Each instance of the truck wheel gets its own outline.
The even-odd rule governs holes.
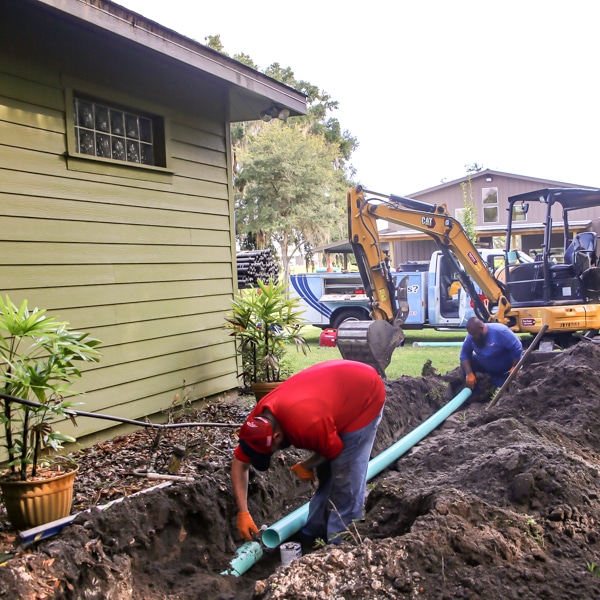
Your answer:
[[[335,315],[331,322],[331,326],[335,329],[338,329],[341,324],[347,321],[358,321],[371,320],[367,312],[363,310],[357,308],[355,309],[350,309],[344,310]]]

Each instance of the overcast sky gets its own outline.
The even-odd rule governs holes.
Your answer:
[[[465,175],[465,165],[476,163],[495,170],[600,188],[599,50],[598,31],[600,4],[597,0],[506,0],[497,3],[484,0],[371,0],[363,3],[344,0],[305,0],[301,3],[236,0],[203,2],[198,0],[118,0],[120,4],[203,44],[206,36],[219,34],[227,54],[247,53],[263,70],[274,61],[292,69],[297,77],[318,86],[340,104],[334,116],[361,144],[352,158],[357,180],[373,191],[406,195]]]

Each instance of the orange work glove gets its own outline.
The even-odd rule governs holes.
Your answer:
[[[475,374],[472,372],[466,375],[466,383],[467,387],[473,390],[476,384],[476,379]]]
[[[289,469],[296,474],[299,479],[304,481],[308,480],[315,481],[315,475],[313,470],[306,469],[300,461],[293,466]]]
[[[237,519],[237,528],[240,535],[243,539],[250,541],[253,539],[252,534],[258,534],[259,531],[250,514],[247,510],[242,512],[238,512]]]

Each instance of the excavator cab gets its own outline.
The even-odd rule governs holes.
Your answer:
[[[522,206],[538,205],[545,213],[545,224],[541,252],[537,255],[534,263],[520,266],[508,270],[506,276],[506,290],[511,303],[515,308],[522,306],[545,306],[578,305],[596,303],[600,298],[600,270],[596,251],[597,235],[595,231],[582,231],[574,235],[570,228],[577,212],[600,205],[600,190],[572,188],[548,188],[514,196],[509,198],[509,218],[507,236],[507,251],[510,252],[514,216]],[[563,254],[563,262],[557,262],[554,255],[556,243],[556,222],[562,222]]]

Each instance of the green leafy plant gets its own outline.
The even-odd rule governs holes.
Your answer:
[[[476,212],[473,194],[472,174],[481,171],[482,167],[476,163],[472,165],[465,165],[467,172],[467,181],[460,183],[461,187],[463,199],[463,223],[462,223],[467,234],[473,243],[477,242],[476,221],[477,214]]]
[[[600,578],[600,566],[595,564],[594,562],[586,562],[586,566],[588,571],[596,577]]]
[[[525,516],[526,520],[526,524],[525,533],[534,539],[535,542],[541,546],[544,546],[543,529],[537,522],[534,517],[526,514]]]
[[[8,296],[0,300],[0,389],[2,393],[0,421],[4,427],[4,444],[9,458],[9,475],[23,481],[36,476],[42,450],[47,447],[58,451],[65,442],[75,442],[74,438],[54,430],[52,424],[57,418],[72,417],[66,411],[72,403],[65,395],[74,381],[82,375],[76,363],[80,361],[99,361],[100,353],[97,347],[101,342],[83,333],[70,330],[67,323],[46,315],[46,311],[36,308],[29,310],[26,299],[17,307]]]
[[[305,312],[300,307],[300,300],[296,297],[290,297],[285,282],[275,283],[272,278],[267,284],[258,279],[258,287],[244,290],[233,298],[231,310],[226,314],[226,328],[231,329],[231,335],[237,340],[242,362],[241,378],[245,387],[257,382],[276,382],[286,378],[285,357],[288,345],[294,342],[296,349],[300,349],[306,354],[308,346],[300,331],[305,322],[300,316]]]

